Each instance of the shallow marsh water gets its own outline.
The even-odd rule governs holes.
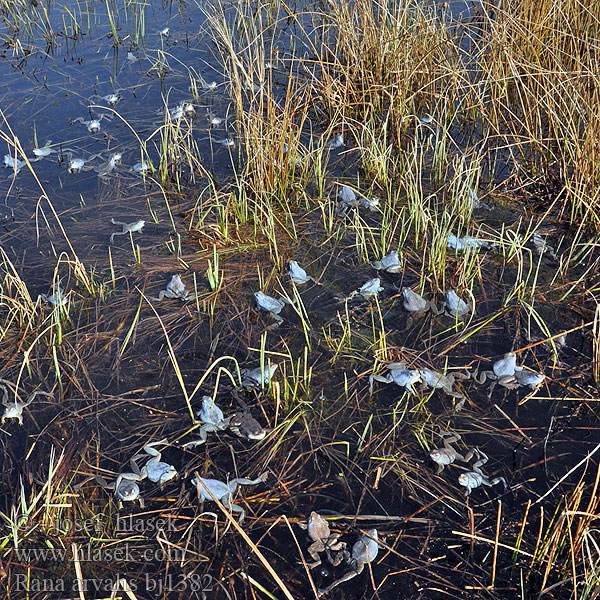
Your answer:
[[[342,181],[359,188],[365,179],[355,143],[328,151],[325,198],[317,197],[318,183],[309,182],[310,197],[292,209],[297,236],[282,236],[275,252],[267,234],[249,222],[228,224],[225,213],[240,208],[227,200],[245,154],[220,142],[240,138],[229,84],[202,10],[188,3],[113,4],[91,2],[49,5],[46,22],[39,3],[23,4],[21,18],[6,15],[2,33],[8,46],[1,60],[4,153],[15,156],[14,137],[28,158],[49,139],[55,152],[15,174],[1,169],[0,192],[4,196],[3,377],[29,390],[39,385],[55,394],[54,400],[42,399],[26,410],[23,428],[11,421],[2,427],[1,513],[29,516],[16,537],[5,519],[3,564],[11,563],[11,575],[26,573],[29,561],[15,549],[46,547],[70,533],[55,523],[93,518],[95,539],[86,532],[71,533],[69,540],[98,549],[98,557],[84,564],[88,600],[107,596],[93,587],[125,576],[138,598],[246,598],[284,595],[235,531],[213,503],[204,505],[219,517],[201,513],[188,479],[195,473],[224,480],[269,472],[268,483],[242,491],[248,515],[244,528],[296,597],[309,597],[344,572],[345,566],[313,571],[314,586],[301,562],[296,540],[306,559],[307,535],[294,524],[316,510],[336,518],[333,523],[350,547],[361,531],[377,527],[384,545],[371,569],[331,592],[331,597],[366,598],[518,597],[523,591],[536,595],[547,563],[538,542],[557,506],[570,502],[596,477],[597,459],[565,481],[546,501],[531,505],[597,445],[598,426],[590,368],[593,340],[584,324],[593,320],[592,304],[580,288],[572,303],[560,301],[571,283],[587,270],[583,259],[568,279],[556,279],[557,261],[525,252],[522,261],[510,261],[509,249],[480,251],[481,270],[469,287],[477,301],[475,318],[463,329],[444,316],[409,317],[400,304],[402,287],[420,288],[424,266],[418,248],[405,239],[403,274],[381,274],[383,290],[376,299],[342,301],[376,274],[367,261],[381,254],[378,244],[358,244],[360,232],[376,230],[385,212],[353,209],[332,219],[336,226],[326,230],[326,207]],[[255,417],[275,431],[259,444],[217,432],[196,452],[180,449],[192,424],[179,378],[190,393],[215,359],[231,355],[250,369],[260,364],[261,346],[280,367],[271,390],[243,393]],[[416,367],[488,369],[504,353],[574,328],[558,355],[542,344],[520,354],[518,361],[547,374],[548,382],[529,399],[529,390],[487,390],[467,381],[460,386],[469,396],[464,410],[455,413],[452,399],[439,390],[407,397],[399,386],[377,384],[373,396],[368,393],[368,377],[374,366],[401,359]],[[134,540],[129,529],[116,530],[117,506],[110,494],[91,482],[75,494],[72,486],[94,473],[113,480],[146,443],[167,437],[170,445],[161,458],[177,466],[182,479],[162,489],[142,481],[146,509],[127,507],[119,514],[136,516],[146,533]],[[466,501],[456,479],[466,467],[451,466],[438,476],[426,456],[446,428],[462,432],[464,447],[479,447],[490,456],[485,474],[506,477],[510,488],[477,488]],[[297,288],[307,315],[286,304],[279,328],[251,302],[256,290],[295,297],[284,264],[294,258],[318,281]],[[174,125],[203,167],[159,163],[166,110],[190,100],[196,113]],[[42,335],[33,325],[16,327],[11,298],[24,302],[15,274],[25,283],[33,303],[59,279],[71,302],[67,317],[40,302],[30,312],[46,329]],[[531,217],[519,201],[500,202],[486,189],[485,203],[474,215],[493,231]],[[74,582],[73,560],[30,560],[38,581]],[[290,44],[283,25],[274,45],[278,67],[271,73],[276,97],[285,97]],[[145,301],[160,294],[176,272],[197,300]],[[300,133],[304,144],[333,134],[316,108],[314,122]],[[227,375],[221,374],[216,400],[226,413],[238,408]],[[459,284],[461,255],[452,253],[439,288]],[[116,230],[110,218],[127,223],[145,219],[144,230],[108,240]],[[55,448],[59,484],[47,487],[50,448]],[[213,393],[216,373],[212,371],[190,403],[197,409],[202,393]],[[569,232],[555,228],[550,242],[567,253]],[[122,163],[100,178],[99,171],[114,152],[123,153]],[[68,153],[89,161],[80,173],[67,172]],[[523,303],[506,301],[518,280],[524,279]],[[472,3],[450,3],[457,19],[467,19]],[[110,560],[112,545],[132,549],[128,560]],[[7,598],[25,598],[14,577],[7,582]],[[80,121],[107,114],[93,135]],[[157,170],[145,176],[131,169],[144,159]],[[89,289],[75,270],[79,260],[94,281]],[[439,301],[432,275],[423,294]],[[121,97],[113,108],[101,98],[118,90]],[[39,490],[52,491],[48,507],[35,498]],[[32,591],[31,598],[59,597],[49,590]],[[151,528],[166,514],[171,520],[158,532]],[[160,554],[166,547],[176,548],[175,559]],[[208,122],[214,115],[225,120],[214,127]],[[534,314],[552,328],[543,332]],[[591,272],[586,283],[595,287],[597,275]],[[115,48],[111,18],[120,39]],[[494,540],[507,545],[494,553]]]

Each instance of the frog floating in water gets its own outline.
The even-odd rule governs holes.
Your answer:
[[[517,367],[516,362],[516,354],[510,352],[493,364],[492,371],[487,370],[480,372],[478,376],[472,377],[480,384],[484,384],[487,380],[491,380],[492,384],[490,388],[490,395],[496,383],[508,389],[515,389],[519,384],[515,375],[517,370],[522,370],[522,367]]]
[[[312,277],[308,276],[306,272],[296,261],[292,260],[293,261],[289,261],[289,274],[292,279],[292,281],[298,285],[306,284],[309,281],[314,280]]]
[[[372,267],[378,270],[382,270],[386,272],[396,274],[402,272],[402,267],[397,251],[392,251],[381,259],[382,260],[377,260],[370,263]]]
[[[380,278],[374,278],[369,280],[359,288],[356,293],[360,295],[365,299],[368,299],[377,296],[379,292],[384,291]]]
[[[183,448],[192,448],[206,443],[208,433],[218,431],[229,429],[239,437],[249,440],[256,441],[262,440],[266,436],[267,432],[250,413],[248,410],[239,411],[235,412],[228,417],[224,417],[223,413],[210,396],[204,396],[202,399],[202,406],[197,413],[197,422],[201,423],[201,427],[198,429],[199,439],[188,442],[182,445]]]
[[[138,466],[135,470],[139,473],[140,480],[147,477],[151,482],[158,483],[161,490],[165,484],[178,476],[177,470],[171,465],[161,461],[161,452],[155,449],[155,446],[164,445],[168,442],[166,439],[160,441],[147,444],[142,449],[150,458],[140,471]],[[133,457],[131,461],[135,462],[136,459],[144,457],[143,453]]]
[[[54,398],[53,394],[38,390],[34,391],[25,402],[18,402],[15,395],[15,400],[9,400],[9,393],[7,387],[4,385],[0,384],[0,387],[3,391],[3,396],[2,403],[4,407],[4,411],[1,420],[1,424],[3,424],[10,419],[17,419],[20,426],[23,425],[23,410],[31,404],[38,395],[43,395],[50,398]]]
[[[121,165],[122,153],[117,152],[110,155],[109,159],[97,167],[93,167],[98,173],[100,179],[106,182],[111,174],[117,166]]]
[[[515,376],[517,383],[521,386],[529,387],[533,390],[537,390],[542,384],[545,381],[546,377],[544,374],[526,369],[522,367],[515,370]]]
[[[196,113],[196,110],[192,103],[186,102],[181,102],[178,106],[174,108],[169,110],[169,114],[172,120],[179,120],[185,117],[190,118],[194,117]]]
[[[429,454],[430,458],[437,464],[437,474],[439,474],[443,471],[444,467],[453,463],[457,460],[467,463],[471,460],[476,450],[469,450],[464,456],[457,451],[451,444],[460,440],[461,436],[457,433],[451,434],[447,432],[442,432],[442,434],[444,445],[442,448],[434,448]]]
[[[283,322],[283,318],[279,314],[286,304],[286,302],[282,299],[277,299],[263,293],[262,291],[257,291],[254,295],[258,309],[262,310],[270,314],[272,318],[277,322],[268,328],[273,329],[277,327]]]
[[[68,161],[68,172],[72,174],[81,172],[84,168],[85,162],[87,162],[83,159],[78,158],[74,158]],[[90,167],[85,170],[89,170],[92,168]]]
[[[375,197],[367,197],[361,195],[358,199],[361,206],[367,209],[372,212],[376,210],[380,204],[380,200]]]
[[[212,432],[226,430],[229,426],[229,419],[225,419],[222,411],[214,401],[211,396],[203,396],[201,407],[196,414],[197,420],[201,425],[198,431],[199,439],[182,444],[182,448],[192,448],[204,444],[207,440],[207,434]]]
[[[210,127],[218,127],[223,124],[223,123],[225,119],[221,117],[216,116],[209,114],[208,117],[208,122]]]
[[[308,565],[310,570],[322,564],[319,554],[326,551],[328,560],[333,566],[337,566],[345,559],[350,561],[350,555],[345,550],[347,543],[339,541],[339,534],[332,534],[326,520],[316,512],[312,511],[306,524],[299,523],[300,528],[308,530],[308,534],[313,543],[308,547],[308,552],[314,562]],[[332,556],[332,551],[337,553]]]
[[[403,306],[406,311],[412,314],[419,315],[423,314],[428,311],[430,311],[437,316],[440,312],[433,301],[426,300],[421,296],[408,287],[404,287],[402,290],[403,300]]]
[[[546,378],[544,374],[527,369],[521,366],[516,366],[516,355],[512,352],[507,354],[501,359],[495,362],[493,366],[493,371],[483,371],[475,379],[478,383],[483,384],[488,379],[492,381],[490,394],[496,382],[508,389],[514,389],[521,386],[528,387],[535,390],[539,388]]]
[[[352,579],[363,572],[365,565],[374,561],[377,556],[379,547],[378,540],[378,533],[376,529],[371,529],[366,532],[366,534],[362,534],[354,545],[351,552],[350,565],[351,570],[339,579],[335,581],[326,588],[318,590],[319,597],[323,596],[342,583]]]
[[[338,203],[337,210],[343,212],[350,208],[357,207],[359,203],[355,191],[351,188],[343,184],[338,191],[337,198]]]
[[[419,371],[415,369],[408,369],[403,361],[398,363],[392,363],[387,365],[388,373],[384,376],[373,374],[372,373],[369,379],[369,389],[371,394],[373,391],[373,382],[376,381],[387,384],[394,383],[399,386],[404,387],[407,392],[414,395],[417,393],[413,386],[417,382],[421,381],[421,376]]]
[[[82,171],[91,171],[94,167],[86,164],[92,161],[101,156],[100,154],[91,155],[89,159],[74,158],[72,152],[65,152],[64,156],[67,160],[67,169],[70,174],[79,173]]]
[[[215,140],[215,142],[227,148],[231,149],[235,148],[236,144],[235,140],[232,138],[226,138],[219,140]]]
[[[98,173],[99,177],[103,179],[107,177],[117,166],[121,164],[122,157],[122,153],[116,152],[111,155],[108,160],[97,168]]]
[[[236,411],[228,417],[228,421],[229,429],[239,437],[248,440],[255,441],[259,441],[265,438],[268,430],[261,426],[259,422],[252,416],[248,410]]]
[[[458,237],[453,234],[449,234],[447,245],[448,247],[457,251],[463,251],[469,248],[491,248],[496,244],[470,236]]]
[[[90,104],[94,103],[91,98],[98,98],[106,103],[111,107],[114,107],[122,98],[121,92],[125,90],[119,88],[113,92],[106,95],[102,96],[95,94],[89,99]],[[107,118],[113,118],[108,115],[103,115]]]
[[[335,296],[338,303],[349,301],[360,295],[363,299],[368,300],[377,296],[379,292],[384,290],[384,288],[381,284],[381,278],[374,278],[369,280],[358,289],[353,291],[346,297],[340,296]]]
[[[60,285],[60,281],[58,281],[53,284],[52,289],[52,295],[40,294],[40,299],[50,304],[55,308],[59,308],[67,305],[68,301],[68,297],[64,295]]]
[[[140,173],[144,175],[148,174],[150,172],[154,172],[152,164],[143,160],[136,163],[131,167],[131,171],[136,173]]]
[[[338,133],[325,144],[325,148],[329,150],[336,149],[346,146],[343,137],[343,133]]]
[[[85,120],[81,117],[78,117],[74,119],[73,118],[73,122],[79,122],[83,124],[87,128],[88,132],[93,134],[98,133],[101,129],[101,120],[104,118],[110,119],[110,116],[102,114],[97,119]]]
[[[139,502],[140,508],[144,508],[144,500],[140,495],[140,487],[137,482],[143,479],[139,472],[135,473],[135,467],[133,472],[125,473],[119,473],[116,480],[112,483],[107,483],[100,477],[96,477],[96,481],[104,488],[108,490],[114,490],[116,496],[118,500],[119,509],[123,508],[123,502]]]
[[[469,496],[472,490],[482,485],[491,487],[499,482],[503,483],[505,489],[507,489],[507,484],[504,477],[498,477],[491,480],[484,476],[480,468],[482,466],[489,460],[486,454],[476,448],[474,452],[479,459],[472,465],[473,469],[471,472],[462,473],[458,478],[458,482],[460,485],[465,487],[465,496]]]
[[[537,233],[535,233],[532,238],[532,242],[535,250],[540,256],[545,254],[549,257],[554,260],[558,260],[558,258],[553,247],[549,245],[544,237]]]
[[[140,508],[144,508],[144,501],[140,494],[140,489],[136,479],[139,475],[137,473],[120,473],[115,482],[111,484],[106,484],[101,487],[108,489],[113,489],[114,493],[118,500],[118,506],[120,510],[123,506],[123,502],[131,502],[138,501]],[[99,483],[102,485],[103,480],[98,479]]]
[[[441,389],[448,395],[458,400],[455,408],[457,411],[461,409],[465,401],[465,396],[460,392],[453,390],[453,386],[456,380],[465,380],[470,379],[471,374],[467,372],[452,372],[445,375],[439,372],[426,368],[419,371],[424,386],[434,389]]]
[[[144,508],[144,501],[140,494],[139,482],[147,477],[147,473],[142,473],[133,457],[130,461],[132,471],[119,473],[115,481],[111,483],[106,482],[103,478],[97,475],[86,479],[74,487],[76,492],[83,484],[91,479],[95,479],[102,488],[114,491],[114,495],[118,500],[118,507],[120,510],[123,506],[123,502],[139,502],[140,508]]]
[[[460,320],[472,312],[472,306],[470,306],[459,297],[455,291],[451,289],[446,292],[444,302],[444,308],[446,313],[453,318],[457,320]]]
[[[14,170],[14,175],[15,177],[26,164],[26,162],[14,157],[11,155],[6,154],[4,157],[4,166]]]
[[[242,379],[241,383],[243,388],[250,389],[269,385],[270,381],[278,367],[278,364],[265,364],[263,369],[260,367],[250,370],[244,368],[241,372]]]
[[[51,147],[52,140],[46,140],[44,146],[38,147],[32,149],[32,153],[34,154],[35,158],[30,160],[32,162],[36,162],[58,151]],[[63,149],[66,151],[70,149]]]
[[[145,225],[145,221],[141,220],[131,223],[127,223],[114,220],[114,218],[111,218],[111,223],[114,225],[118,225],[122,227],[122,232],[114,232],[110,237],[110,246],[113,242],[114,236],[137,232],[141,231]]]
[[[344,213],[350,209],[356,207],[361,206],[371,211],[376,210],[380,203],[379,199],[375,198],[368,198],[359,194],[358,196],[353,189],[345,185],[342,185],[339,190],[337,196],[337,202],[336,212]]]
[[[155,300],[161,301],[165,298],[174,299],[179,299],[184,302],[193,299],[185,289],[185,285],[182,281],[180,276],[176,273],[171,279],[167,286],[166,290],[161,290],[157,299]]]
[[[109,94],[102,97],[100,98],[105,101],[109,106],[114,107],[122,98],[121,94],[119,92],[123,90],[116,90],[116,91],[110,94]]]
[[[227,483],[214,479],[210,479],[199,477],[192,478],[191,482],[197,491],[200,502],[209,501],[214,501],[212,496],[221,502],[225,508],[232,512],[236,512],[240,513],[239,520],[241,524],[245,517],[245,510],[240,506],[233,503],[233,497],[239,486],[257,485],[266,481],[268,474],[266,471],[256,479],[238,478],[232,480]]]

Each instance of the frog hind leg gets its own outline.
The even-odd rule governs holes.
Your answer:
[[[479,468],[488,462],[489,458],[486,454],[477,448],[474,448],[472,452],[477,458],[476,462],[472,465],[475,472],[479,472]]]
[[[242,523],[245,517],[245,512],[244,508],[234,503],[228,498],[223,498],[221,501],[224,507],[232,513],[236,512],[240,514],[238,521],[239,525]]]
[[[181,445],[181,448],[187,449],[194,448],[203,444],[207,442],[207,429],[201,427],[198,431],[199,439],[194,440],[185,443]]]
[[[267,473],[263,473],[257,479],[237,478],[229,483],[233,483],[234,480],[238,485],[256,485],[264,482],[267,478]]]
[[[491,487],[492,486],[496,485],[498,483],[502,483],[504,487],[505,490],[508,490],[508,488],[506,480],[504,477],[498,477],[493,479],[488,481],[488,480],[483,481],[484,484]]]
[[[474,456],[476,452],[476,449],[472,449],[468,450],[464,456],[465,457],[461,457],[461,460],[466,463],[470,462],[471,460]]]
[[[320,597],[327,594],[333,589],[339,585],[354,578],[359,574],[358,570],[352,570],[347,573],[324,589],[318,589],[318,596]]]
[[[379,381],[377,382],[388,384],[390,383],[389,379],[383,376],[378,375],[374,374],[371,374],[369,378],[369,391],[372,395],[374,386],[374,381]]]
[[[473,373],[469,371],[461,372],[462,371],[452,372],[453,377],[457,380],[468,380],[472,378],[473,377]]]
[[[463,407],[466,401],[466,397],[461,393],[456,391],[452,391],[448,393],[451,397],[455,398],[457,401],[455,404],[455,411],[460,411]]]
[[[478,373],[476,371],[470,376],[474,381],[481,385],[485,384],[486,380],[488,379],[492,380],[496,379],[496,375],[493,371],[485,370]]]

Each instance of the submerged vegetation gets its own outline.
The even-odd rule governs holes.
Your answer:
[[[7,85],[1,105],[0,139],[5,143],[0,271],[3,400],[0,511],[0,581],[6,598],[412,598],[595,598],[600,590],[598,399],[600,380],[600,195],[600,58],[600,4],[595,0],[481,0],[459,13],[452,2],[335,0],[299,5],[238,0],[172,4],[80,1],[59,5],[37,0],[0,2],[2,59]]]

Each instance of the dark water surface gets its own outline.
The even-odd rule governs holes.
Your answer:
[[[195,454],[173,447],[163,454],[186,476],[198,471],[209,477],[258,476],[258,465],[270,467],[270,485],[257,491],[251,536],[297,598],[314,597],[295,545],[294,534],[305,551],[306,533],[284,527],[280,514],[303,521],[311,510],[354,516],[335,524],[351,547],[361,529],[378,527],[386,543],[373,567],[374,591],[369,570],[330,594],[335,598],[518,598],[524,588],[533,597],[544,567],[528,570],[530,557],[513,559],[512,550],[500,549],[494,590],[490,585],[494,544],[473,544],[459,532],[515,544],[527,514],[524,551],[532,553],[565,489],[572,490],[582,474],[578,471],[543,507],[530,505],[596,446],[599,439],[595,404],[578,404],[571,396],[591,398],[596,388],[580,373],[590,365],[591,337],[575,332],[555,367],[553,352],[545,346],[523,354],[524,362],[547,373],[549,384],[525,402],[528,390],[486,392],[470,382],[468,406],[456,415],[449,398],[437,391],[427,400],[404,401],[400,387],[377,385],[373,396],[366,389],[375,351],[372,330],[385,327],[393,346],[421,366],[485,368],[506,352],[530,343],[525,330],[528,317],[517,308],[463,343],[447,318],[410,321],[398,302],[402,287],[417,285],[422,275],[412,267],[402,275],[381,274],[384,289],[377,306],[358,300],[341,309],[339,299],[376,274],[351,245],[338,244],[315,227],[302,230],[302,239],[282,244],[283,257],[300,256],[320,282],[301,291],[314,331],[305,338],[299,317],[288,305],[282,312],[285,322],[277,331],[266,330],[271,320],[251,308],[252,294],[278,274],[266,242],[254,240],[256,230],[240,228],[236,242],[253,248],[240,259],[224,240],[220,260],[231,287],[223,289],[217,311],[172,299],[158,306],[161,323],[140,299],[140,290],[155,298],[174,273],[182,272],[189,290],[195,283],[203,299],[210,297],[207,269],[213,256],[203,241],[219,229],[216,219],[196,231],[190,224],[205,194],[210,173],[218,191],[241,164],[240,154],[218,142],[237,134],[227,81],[201,7],[192,2],[115,4],[108,2],[25,3],[5,12],[0,27],[0,108],[2,112],[0,155],[34,158],[32,150],[50,140],[54,153],[19,170],[0,169],[2,248],[28,286],[33,299],[50,292],[55,271],[64,276],[63,289],[76,291],[77,307],[64,327],[94,342],[64,343],[61,366],[69,376],[56,381],[51,341],[34,364],[20,368],[24,350],[13,337],[9,341],[18,351],[7,354],[5,377],[12,381],[23,370],[37,385],[46,379],[56,390],[57,402],[41,402],[34,424],[27,413],[24,429],[12,424],[3,444],[2,512],[10,514],[24,480],[31,496],[47,470],[48,448],[53,445],[66,449],[65,487],[102,468],[120,473],[148,439],[183,438],[190,421],[161,327],[165,326],[189,391],[218,355],[232,355],[249,368],[258,365],[261,343],[279,360],[286,356],[286,376],[297,382],[313,368],[315,374],[295,407],[288,388],[268,400],[254,392],[245,396],[259,420],[275,427],[285,414],[291,423],[282,436],[285,459],[278,455],[279,443],[253,445],[224,433]],[[108,560],[89,565],[90,577],[125,575],[138,584],[137,598],[283,598],[247,546],[229,531],[221,544],[216,543],[210,515],[188,531],[197,502],[188,503],[189,477],[178,487],[146,487],[148,521],[169,510],[180,520],[166,538],[198,553],[194,571],[220,583],[204,596],[198,589],[151,591],[145,577],[164,563],[138,560],[113,568]],[[426,455],[446,427],[464,432],[465,446],[482,448],[491,457],[485,472],[507,478],[510,489],[475,489],[466,503],[453,466],[437,476]],[[149,159],[157,170],[166,111],[184,102],[192,102],[196,114],[180,121],[198,147],[204,172],[182,169],[185,179],[179,191],[170,179],[161,187],[161,173],[135,173],[133,165]],[[566,290],[552,285],[556,264],[544,258],[539,281],[547,296],[535,306],[557,334],[589,320],[589,309],[564,305],[557,300]],[[498,314],[518,274],[499,257],[489,259],[483,279],[474,284],[479,316]],[[71,254],[52,208],[79,260],[105,285],[97,296],[84,292],[57,262],[62,251]],[[503,204],[481,213],[493,227],[519,220],[525,211]],[[118,236],[110,248],[111,218],[122,222],[147,221],[142,233]],[[355,174],[356,162],[332,150],[330,168],[337,178]],[[450,2],[456,28],[472,18],[474,2]],[[352,324],[352,352],[337,354],[336,344],[343,336],[346,315]],[[97,502],[98,514],[111,515],[106,494],[90,485],[85,492]],[[73,577],[72,568],[40,563],[36,567],[49,577]],[[87,515],[80,496],[65,494],[74,514]],[[103,166],[115,152],[122,153],[121,164],[102,177]],[[292,45],[283,33],[273,45],[283,57]],[[314,219],[316,208],[298,209],[297,224]],[[283,97],[286,74],[279,66],[272,74]],[[69,173],[68,164],[74,157],[88,161],[81,172]],[[82,122],[102,116],[100,132],[90,133]],[[229,392],[218,397],[223,408],[237,408]],[[597,458],[581,481],[587,486],[596,474]],[[316,572],[317,585],[328,585],[333,575]],[[273,597],[248,583],[247,574],[269,589]],[[116,91],[121,96],[113,107],[101,98]],[[127,335],[139,306],[140,319],[130,339]],[[314,122],[314,136],[321,135],[325,124]],[[109,597],[89,590],[86,599]],[[39,593],[35,598],[58,598],[62,595]],[[212,393],[213,376],[201,392]],[[546,337],[532,324],[536,339]],[[332,415],[336,401],[345,406]],[[412,428],[400,424],[405,415]]]

